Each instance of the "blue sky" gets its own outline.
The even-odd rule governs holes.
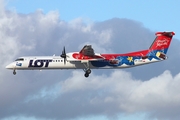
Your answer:
[[[180,12],[180,8],[178,4],[179,2],[176,0],[167,1],[161,0],[153,0],[149,1],[141,0],[114,0],[110,1],[106,0],[93,0],[89,1],[79,0],[71,0],[73,1],[67,0],[68,1],[60,0],[55,0],[51,1],[45,0],[33,0],[29,1],[19,0],[10,0],[7,4],[7,8],[12,10],[13,9],[17,11],[19,13],[24,13],[26,14],[31,13],[37,10],[42,8],[43,12],[47,13],[54,10],[58,11],[62,20],[69,21],[80,17],[85,19],[89,19],[93,21],[104,21],[113,18],[117,17],[120,18],[125,18],[135,20],[140,22],[146,27],[153,31],[174,31],[178,34],[174,37],[180,39],[180,35],[178,33],[180,32],[179,28],[180,24],[180,17],[178,13],[179,10]]]

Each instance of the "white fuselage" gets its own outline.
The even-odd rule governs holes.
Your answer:
[[[151,61],[147,59],[138,59],[134,60],[134,64],[132,65],[123,64],[121,65],[108,65],[100,67],[94,65],[91,63],[95,61],[79,60],[74,60],[70,58],[70,60],[67,59],[65,62],[63,57],[62,59],[60,56],[30,56],[26,57],[21,57],[15,61],[5,67],[8,69],[21,70],[33,70],[50,69],[86,69],[87,67],[91,69],[99,69],[97,68],[106,69],[114,69],[123,68],[132,67],[136,66],[150,63],[160,61],[156,59],[151,60]],[[97,64],[100,64],[108,61],[101,60],[97,61],[100,62]]]
[[[91,69],[114,69],[127,68],[155,62],[161,61],[163,59],[160,59],[154,56],[152,58],[151,56],[146,58],[144,58],[140,56],[117,56],[116,58],[108,59],[104,58],[103,56],[100,58],[83,58],[83,57],[79,59],[79,56],[75,57],[74,57],[72,53],[68,53],[66,58],[63,58],[59,56],[33,56],[21,57],[16,60],[5,67],[8,69],[12,69],[14,75],[16,74],[16,70],[34,70],[53,69],[83,69],[85,73],[84,76],[87,77],[88,77],[91,72]],[[102,55],[98,54],[96,55],[100,56]]]

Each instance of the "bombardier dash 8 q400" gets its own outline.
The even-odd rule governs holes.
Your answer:
[[[166,54],[167,52],[173,36],[176,33],[172,32],[156,32],[156,37],[149,49],[133,52],[122,54],[103,54],[95,53],[91,45],[85,45],[80,52],[76,52],[66,53],[65,48],[64,46],[64,48],[61,55],[59,56],[32,56],[20,57],[10,64],[5,67],[8,69],[12,69],[14,75],[16,74],[16,70],[33,70],[54,69],[83,69],[85,73],[83,76],[88,77],[91,72],[91,69],[114,69],[127,68],[142,65],[156,62],[164,60],[168,59],[167,58]]]

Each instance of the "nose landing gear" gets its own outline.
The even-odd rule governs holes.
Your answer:
[[[16,74],[16,72],[14,68],[13,73],[15,76]]]

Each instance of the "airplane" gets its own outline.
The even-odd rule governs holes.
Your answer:
[[[91,69],[116,69],[133,67],[141,65],[143,65],[160,61],[166,60],[167,58],[166,54],[167,52],[173,36],[176,33],[172,32],[157,32],[155,33],[156,37],[155,40],[149,48],[150,49],[133,52],[122,54],[105,54],[95,53],[94,50],[91,45],[85,45],[80,52],[76,52],[66,53],[65,47],[64,47],[61,55],[59,56],[32,56],[20,57],[13,62],[6,66],[7,69],[11,69],[13,70],[13,74],[16,75],[16,70],[34,70],[55,69],[83,69],[85,73],[83,76],[88,77],[91,72]]]

